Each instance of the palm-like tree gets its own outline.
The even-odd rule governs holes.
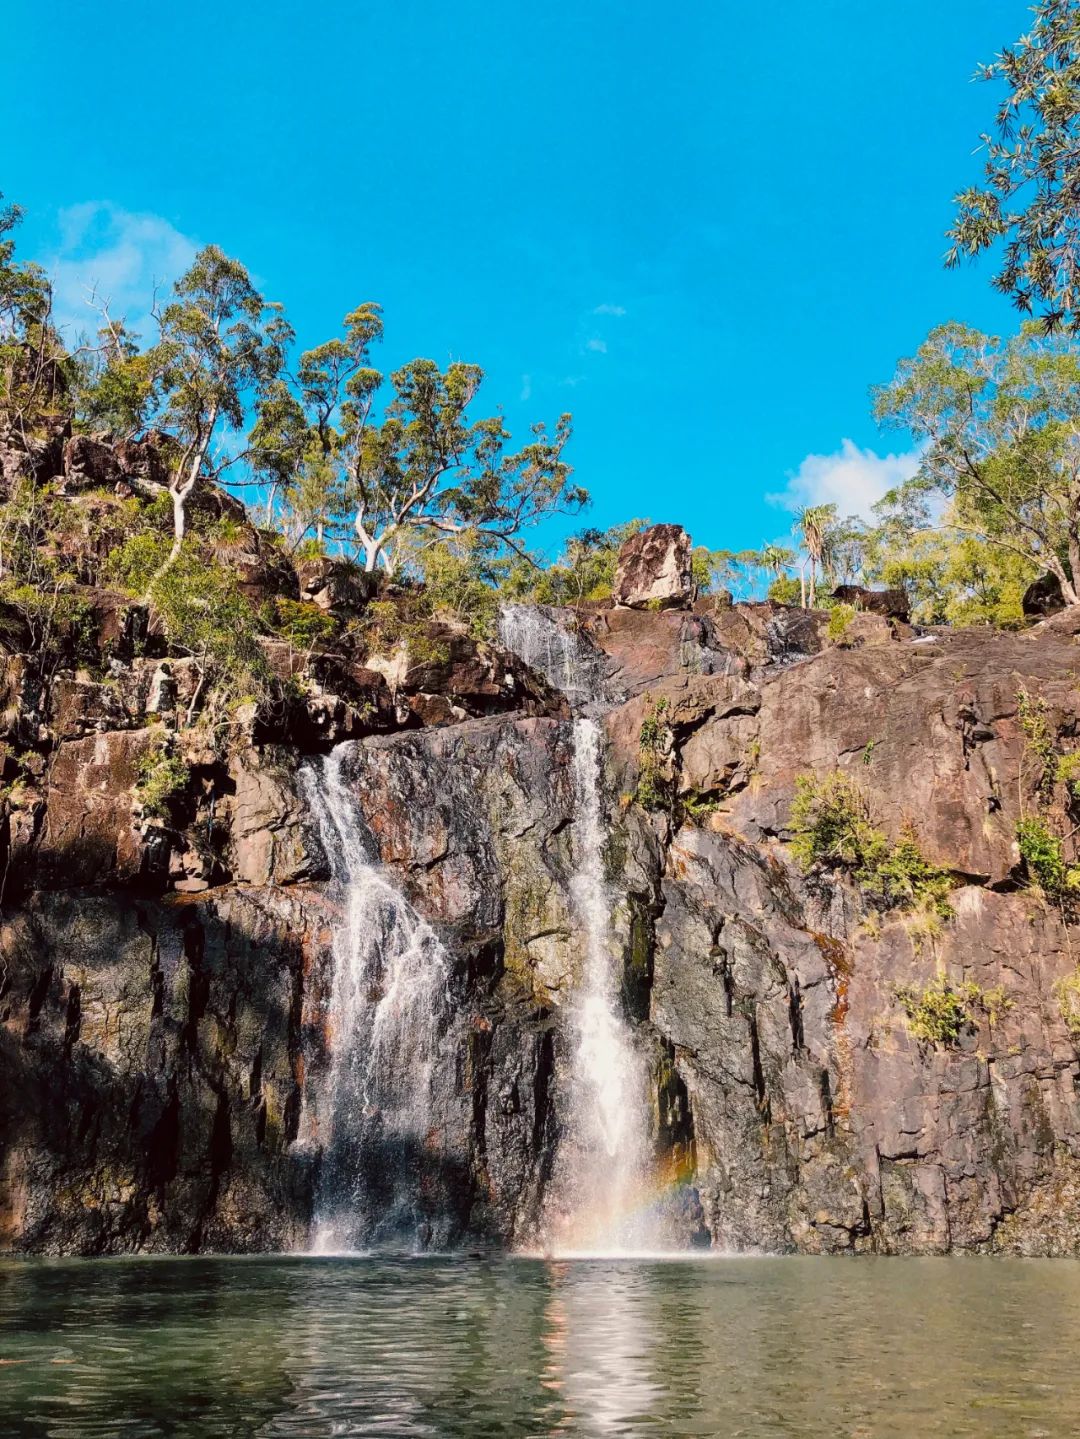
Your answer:
[[[771,541],[763,545],[759,553],[760,565],[775,579],[779,578],[783,572],[795,563],[795,555],[790,548]]]
[[[831,546],[831,532],[835,521],[836,506],[831,503],[804,507],[799,513],[796,525],[796,531],[806,552],[806,558],[801,575],[803,608],[813,608],[816,600],[816,581],[819,568],[824,571],[829,561]],[[809,567],[809,590],[808,595],[805,580],[805,565],[808,561]]]

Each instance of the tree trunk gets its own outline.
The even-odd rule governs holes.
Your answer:
[[[1080,602],[1080,595],[1077,590],[1080,585],[1080,539],[1077,532],[1077,520],[1070,528],[1068,545],[1069,557],[1069,574],[1067,580],[1062,583],[1062,594],[1067,604],[1072,605]]]
[[[142,600],[143,605],[151,604],[153,590],[174,565],[181,552],[186,532],[186,505],[190,492],[190,486],[186,485],[180,489],[170,490],[172,502],[174,527],[174,539],[169,553],[150,579]]]
[[[814,557],[811,555],[810,564],[809,599],[809,608],[814,609],[816,601],[816,563]]]
[[[1067,607],[1077,605],[1080,601],[1075,580],[1077,568],[1073,566],[1071,558],[1074,542],[1070,537],[1070,565],[1071,575],[1066,573],[1065,569],[1056,556],[1047,556],[1046,560],[1047,568],[1058,580],[1061,588],[1062,596]],[[1077,563],[1080,565],[1080,556]]]

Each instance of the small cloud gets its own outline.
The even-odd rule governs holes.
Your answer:
[[[532,376],[527,374],[522,376],[521,390],[519,397],[521,401],[526,401],[530,399],[532,395]]]
[[[562,387],[568,387],[572,388],[576,387],[584,381],[585,376],[581,375],[567,375],[557,382]]]
[[[72,333],[96,331],[99,320],[86,300],[92,291],[109,304],[114,319],[125,318],[130,329],[147,339],[152,337],[151,309],[156,285],[163,293],[190,264],[197,250],[195,242],[162,217],[153,214],[129,212],[106,201],[93,201],[65,208],[59,212],[60,244],[45,264],[54,277],[54,306],[57,325]]]
[[[625,307],[615,304],[603,303],[595,307],[591,314],[598,316],[607,316],[619,318],[624,317],[627,313]]]
[[[872,507],[891,489],[912,477],[918,469],[921,457],[921,447],[906,452],[878,456],[872,449],[862,449],[849,439],[844,438],[838,451],[827,455],[806,455],[797,470],[790,474],[784,492],[767,495],[769,502],[793,511],[809,505],[835,504],[841,517],[856,516],[869,520],[873,518]]]
[[[585,348],[589,351],[602,354],[606,354],[608,350],[607,342],[600,338],[594,337],[587,340]]]

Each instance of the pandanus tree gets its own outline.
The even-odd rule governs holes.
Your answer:
[[[804,507],[797,516],[796,529],[806,556],[800,574],[801,602],[803,608],[814,608],[816,601],[816,586],[818,573],[825,570],[829,562],[832,528],[836,519],[836,506],[831,503]],[[809,583],[806,582],[806,571],[809,567]]]

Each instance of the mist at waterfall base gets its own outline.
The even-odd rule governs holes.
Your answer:
[[[594,719],[580,716],[573,721],[574,835],[575,863],[572,896],[584,939],[583,971],[569,1006],[574,1048],[564,1135],[557,1151],[553,1180],[546,1195],[540,1235],[541,1247],[558,1252],[645,1252],[668,1247],[649,1151],[649,1072],[621,1010],[615,955],[611,953],[611,900],[604,877],[604,832],[601,795],[602,762],[600,728]]]

